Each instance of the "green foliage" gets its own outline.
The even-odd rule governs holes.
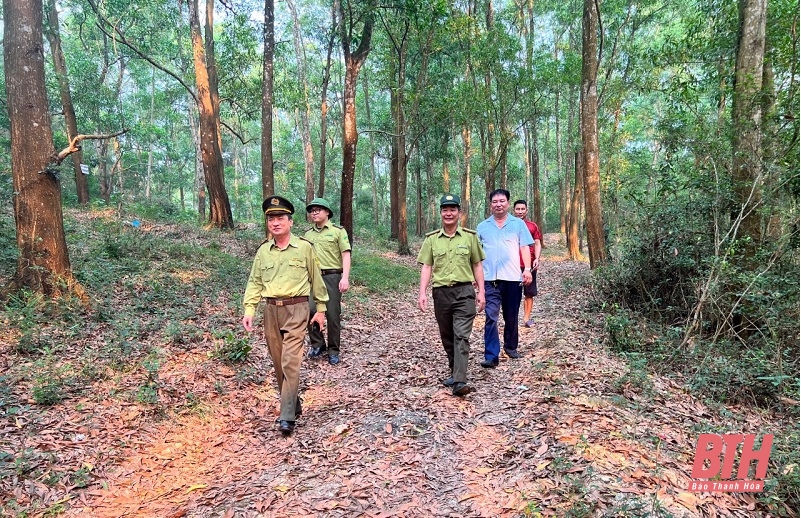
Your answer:
[[[351,280],[352,284],[366,288],[369,292],[380,293],[403,291],[419,282],[419,271],[398,264],[386,258],[371,252],[357,250],[353,254],[353,264],[351,274]]]
[[[222,330],[213,332],[215,339],[215,347],[213,356],[224,361],[233,363],[246,361],[252,349],[249,336],[237,336],[233,331],[227,330]]]

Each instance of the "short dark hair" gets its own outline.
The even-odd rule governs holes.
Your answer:
[[[515,201],[512,206],[515,207],[519,204],[521,204],[527,207],[527,201],[524,199],[520,199],[516,201]]]
[[[504,195],[507,200],[507,202],[510,198],[510,193],[508,190],[504,189],[495,189],[489,194],[489,198],[490,202],[496,195]]]

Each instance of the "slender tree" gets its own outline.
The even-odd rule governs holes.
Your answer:
[[[598,64],[598,49],[597,36],[600,13],[598,9],[600,0],[585,0],[583,13],[582,64],[581,115],[580,120],[582,140],[582,165],[584,182],[587,238],[591,269],[596,267],[606,261],[606,249],[604,241],[604,229],[600,190],[599,155],[598,132],[598,99],[597,86]]]
[[[14,211],[16,226],[16,237],[19,254],[16,271],[11,284],[12,289],[27,288],[51,297],[60,295],[64,289],[76,286],[72,276],[63,223],[61,192],[57,169],[53,169],[57,156],[54,148],[45,82],[43,44],[43,12],[41,0],[4,0],[4,53],[5,79],[11,141],[11,163],[14,193]]]
[[[204,168],[205,181],[209,196],[209,225],[217,228],[228,229],[233,228],[233,218],[224,180],[224,173],[219,130],[219,99],[216,86],[216,67],[213,55],[213,45],[210,49],[201,36],[198,8],[198,0],[189,0],[189,13],[199,113],[201,154]],[[210,9],[207,8],[207,17]]]
[[[262,181],[262,196],[265,198],[275,193],[273,149],[273,129],[274,63],[275,42],[274,27],[274,0],[265,0],[263,36],[264,40],[262,82],[261,131],[261,159]]]
[[[356,163],[356,148],[358,140],[358,134],[356,120],[356,92],[359,72],[369,53],[374,22],[374,6],[370,0],[361,12],[355,12],[353,2],[347,0],[340,4],[341,13],[341,36],[345,65],[345,76],[343,94],[343,162],[341,196],[340,219],[341,224],[346,230],[352,241],[354,240],[353,229],[353,196],[354,178]],[[357,28],[360,23],[362,28],[356,49],[352,49]]]
[[[762,170],[762,98],[761,98],[765,49],[766,11],[767,7],[767,0],[739,0],[739,34],[736,57],[733,106],[732,107],[733,136],[733,171],[734,183],[741,209],[734,217],[743,217],[739,234],[751,238],[753,246],[761,241],[762,229],[762,220],[759,208],[761,202],[763,177]],[[748,246],[748,253],[752,255],[756,247]]]
[[[77,120],[73,103],[66,62],[62,48],[57,8],[54,0],[47,0],[47,28],[45,32],[49,43],[59,88],[59,93],[64,114],[68,137],[70,141],[78,135]],[[71,157],[74,173],[78,202],[82,205],[89,203],[89,193],[87,177],[81,170],[81,164],[83,160],[82,151],[78,149]]]

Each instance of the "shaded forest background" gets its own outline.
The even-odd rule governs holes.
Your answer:
[[[531,216],[547,232],[561,232],[574,260],[589,252],[611,347],[639,368],[682,372],[690,389],[706,398],[798,413],[799,305],[798,1],[776,1],[562,2],[525,0],[448,2],[437,0],[379,3],[369,0],[259,2],[63,1],[4,1],[3,97],[0,101],[0,196],[2,200],[0,270],[9,284],[4,294],[7,304],[62,293],[47,282],[29,282],[26,236],[25,192],[17,187],[18,172],[12,154],[38,142],[11,142],[13,82],[20,77],[9,44],[11,3],[41,17],[46,94],[43,109],[54,130],[45,156],[61,155],[30,173],[53,179],[58,198],[32,198],[63,228],[61,204],[79,211],[114,211],[118,225],[135,225],[144,220],[177,222],[222,229],[262,227],[261,199],[272,191],[287,196],[300,208],[315,195],[329,198],[355,242],[381,240],[402,254],[410,254],[418,237],[438,224],[437,198],[445,191],[463,196],[466,226],[474,226],[487,214],[487,191],[500,186],[529,201]],[[16,331],[18,354],[37,351],[33,327],[7,318],[4,325]],[[66,263],[80,285],[94,266]],[[103,298],[84,281],[89,293],[79,293],[89,304]]]

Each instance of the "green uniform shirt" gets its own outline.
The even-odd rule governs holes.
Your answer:
[[[343,269],[342,253],[352,250],[351,249],[347,233],[344,228],[333,224],[329,221],[322,228],[318,229],[316,225],[307,230],[304,236],[308,241],[312,242],[320,264],[321,269]]]
[[[318,312],[325,312],[328,295],[322,278],[318,261],[315,254],[313,245],[305,239],[291,235],[288,247],[282,250],[275,243],[274,238],[264,242],[257,251],[248,280],[244,296],[245,316],[255,315],[257,305],[262,298],[288,298],[312,295]]]
[[[475,279],[471,266],[485,259],[485,254],[481,246],[475,231],[458,226],[453,236],[448,236],[442,229],[428,233],[419,253],[417,261],[422,264],[432,266],[432,287],[450,286],[460,282],[471,282]]]

